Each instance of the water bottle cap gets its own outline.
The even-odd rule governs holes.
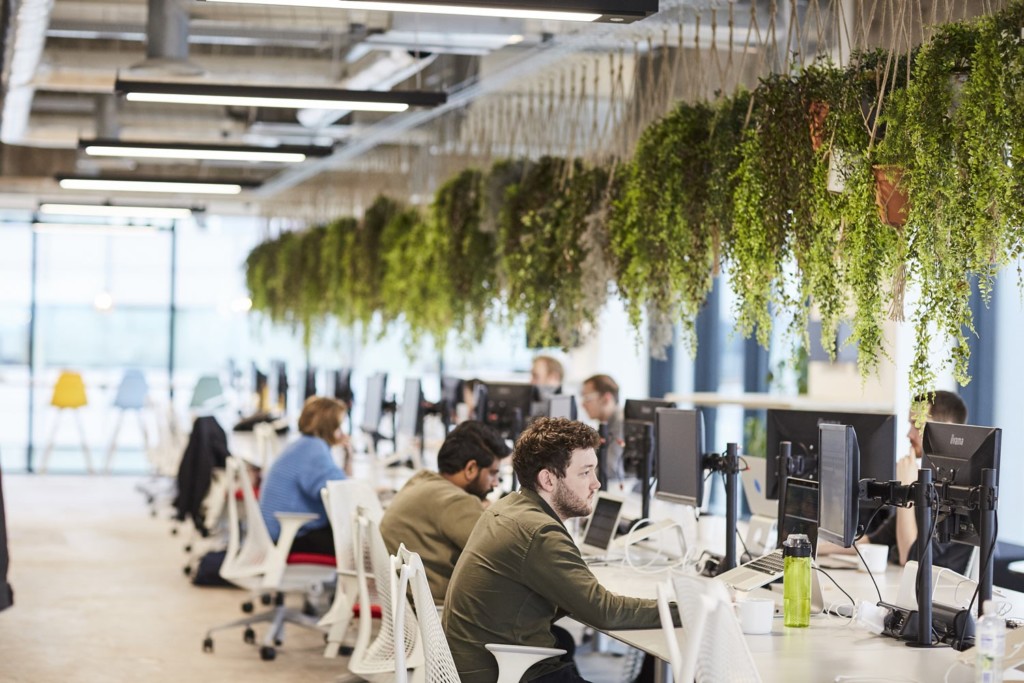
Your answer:
[[[784,557],[810,557],[811,553],[811,546],[809,538],[806,534],[790,534],[783,544],[783,553]]]

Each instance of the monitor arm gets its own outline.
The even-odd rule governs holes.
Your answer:
[[[738,475],[741,470],[738,443],[728,443],[726,454],[708,454],[704,456],[703,463],[704,469],[722,473],[725,480],[726,496],[726,553],[719,571],[727,571],[737,566],[736,538],[739,506]]]

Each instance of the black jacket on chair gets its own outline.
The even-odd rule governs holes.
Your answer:
[[[2,471],[0,471],[0,612],[13,604],[13,591],[10,585],[7,581],[7,576],[9,563],[3,494],[2,485]]]
[[[214,468],[224,468],[228,454],[226,433],[213,416],[202,416],[194,421],[191,434],[180,464],[177,476],[177,487],[178,493],[173,505],[176,511],[175,518],[179,520],[191,519],[198,530],[205,534],[204,518],[202,504],[209,490]]]

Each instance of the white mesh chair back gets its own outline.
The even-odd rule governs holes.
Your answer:
[[[421,558],[418,554],[407,550],[404,545],[399,548],[397,559],[400,567],[400,578],[396,595],[406,596],[410,588],[419,624],[419,634],[423,644],[425,664],[425,683],[459,683],[460,679],[432,596]],[[398,656],[396,683],[406,683],[408,679],[403,656]],[[403,610],[396,612],[396,622],[397,630],[401,630],[404,621]]]
[[[265,525],[246,464],[234,456],[226,458],[226,505],[228,509],[229,533],[225,562],[221,569],[221,577],[245,587],[252,587],[247,579],[261,575],[265,571],[267,558],[274,545]],[[244,514],[245,533],[241,535],[242,521],[238,509],[240,497]]]
[[[673,582],[685,632],[690,628],[691,620],[698,620],[699,640],[696,649],[692,678],[681,678],[677,680],[694,680],[698,683],[760,683],[761,679],[746,642],[738,619],[733,608],[727,587],[718,580],[704,580],[694,577],[676,577]],[[683,650],[692,653],[694,649],[690,641]]]
[[[339,572],[355,572],[356,568],[355,540],[353,530],[353,521],[359,508],[378,526],[383,515],[383,510],[379,497],[371,485],[366,482],[352,479],[328,481],[322,493],[323,500],[332,529],[334,544],[336,550]]]
[[[256,453],[260,463],[261,468],[266,471],[273,460],[277,455],[279,441],[274,427],[271,423],[265,422],[261,422],[253,425],[252,431],[255,444]]]
[[[375,683],[395,680],[397,642],[394,615],[398,578],[376,522],[362,508],[358,508],[355,520],[355,536],[364,561],[356,563],[359,586],[360,622],[356,645],[349,661],[349,671]],[[403,595],[397,605],[405,610],[405,615],[401,639],[407,667],[419,668],[423,663],[423,652],[419,644],[417,620]],[[381,613],[380,626],[376,637],[370,642],[371,603],[368,582],[373,575],[377,598]]]

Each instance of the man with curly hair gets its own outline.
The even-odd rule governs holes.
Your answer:
[[[656,601],[615,595],[604,588],[589,569],[563,522],[571,518],[589,516],[598,487],[596,447],[600,441],[596,431],[582,423],[560,418],[539,418],[520,435],[513,451],[513,466],[522,488],[484,511],[457,563],[445,598],[444,621],[445,631],[462,683],[494,683],[498,676],[497,663],[484,646],[485,642],[547,647],[558,647],[551,625],[566,614],[597,629],[657,628],[660,624]],[[530,668],[523,680],[547,683],[577,683],[583,680],[570,657],[546,659]]]

